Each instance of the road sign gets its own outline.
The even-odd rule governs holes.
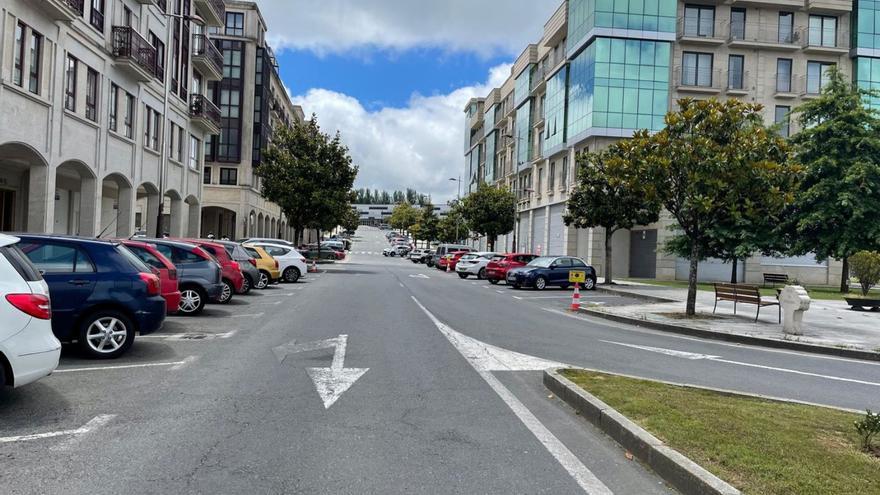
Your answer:
[[[585,283],[586,279],[586,272],[582,270],[571,270],[569,273],[569,283]]]

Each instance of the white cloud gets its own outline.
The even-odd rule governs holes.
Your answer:
[[[457,89],[448,94],[429,96],[414,94],[404,108],[387,107],[371,112],[357,99],[344,94],[324,89],[311,89],[306,94],[293,96],[294,103],[303,106],[307,114],[315,113],[324,131],[331,133],[339,130],[360,170],[356,186],[392,190],[410,187],[431,195],[436,203],[455,197],[456,185],[447,179],[460,175],[464,169],[464,108],[469,98],[486,96],[491,89],[501,85],[509,75],[511,66],[507,64],[492,68],[486,83]]]
[[[465,51],[488,55],[518,55],[528,43],[540,38],[543,24],[561,4],[561,0],[257,0],[269,27],[270,42],[277,49],[289,48],[304,49],[319,53],[339,53],[362,49],[376,49],[403,50],[419,47],[438,47],[452,51]]]

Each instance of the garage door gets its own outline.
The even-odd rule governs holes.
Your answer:
[[[528,235],[530,227],[529,222],[528,215],[524,214],[520,214],[520,220],[518,224],[518,231],[516,235],[516,246],[513,247],[513,251],[516,252],[528,251]]]
[[[531,252],[537,254],[547,254],[547,248],[544,237],[545,229],[546,210],[542,208],[534,211],[532,226],[532,231]]]
[[[565,205],[561,204],[550,207],[550,214],[549,237],[547,249],[546,253],[552,255],[565,255],[564,234],[565,226],[563,220],[563,216],[565,209]]]

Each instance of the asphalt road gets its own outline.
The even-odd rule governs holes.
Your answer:
[[[138,340],[130,354],[114,362],[89,362],[66,350],[58,373],[30,386],[0,395],[0,492],[5,494],[216,493],[619,493],[670,493],[661,481],[542,388],[540,368],[555,362],[852,408],[880,408],[880,367],[870,363],[705,341],[610,324],[566,314],[568,291],[517,291],[457,277],[379,253],[387,245],[378,230],[362,230],[348,262],[324,266],[321,274],[234,300],[229,306],[212,306],[199,319],[170,318],[161,334]],[[615,298],[588,293],[583,300],[616,304]]]

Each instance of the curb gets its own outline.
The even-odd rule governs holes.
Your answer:
[[[686,495],[741,495],[741,492],[670,447],[591,394],[582,389],[558,373],[561,368],[544,370],[543,379],[544,386],[573,408],[581,415],[612,438],[655,471],[660,477]]]
[[[649,302],[662,303],[669,303],[680,302],[680,301],[673,299],[633,292],[625,291],[627,290],[612,289],[602,285],[598,284],[596,286],[596,291],[603,292],[610,294],[620,295]]]
[[[781,340],[746,335],[734,334],[681,326],[627,317],[589,309],[581,309],[581,311],[589,315],[616,322],[668,332],[707,339],[780,349],[784,349],[831,356],[871,361],[880,361],[880,353],[864,350],[832,347],[793,341]]]

